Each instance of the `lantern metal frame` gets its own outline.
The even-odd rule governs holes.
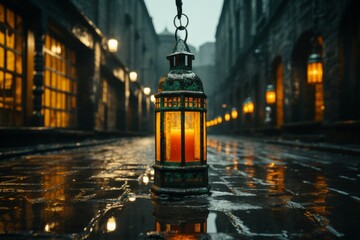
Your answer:
[[[155,171],[154,185],[150,188],[155,195],[171,195],[179,196],[205,194],[210,193],[210,186],[208,183],[208,171],[206,147],[206,98],[200,78],[192,71],[192,66],[191,62],[194,58],[185,42],[179,38],[176,43],[173,53],[167,57],[170,63],[170,69],[169,73],[160,78],[158,92],[155,96],[155,119],[156,124],[155,129],[155,163],[153,167]],[[166,135],[166,113],[171,112],[180,113],[180,121],[181,131],[180,135],[181,147],[180,161],[173,161],[173,159],[167,159],[167,140],[172,136]],[[197,132],[200,132],[200,137],[198,145],[200,153],[200,158],[192,161],[186,161],[186,135],[185,130],[186,113],[200,113]]]
[[[312,53],[309,55],[307,63],[307,82],[310,84],[321,84],[323,81],[323,61],[321,56],[318,50],[316,50],[317,46],[313,47]],[[313,43],[314,45],[317,43]],[[313,73],[315,70],[315,74]]]

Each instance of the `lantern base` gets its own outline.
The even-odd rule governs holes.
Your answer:
[[[152,192],[157,195],[171,195],[178,196],[195,195],[210,194],[210,186],[208,183],[208,164],[201,165],[189,166],[167,166],[156,164],[154,165],[155,173],[155,179],[154,184],[151,188]]]
[[[196,195],[210,194],[210,185],[206,186],[208,187],[189,188],[167,188],[159,187],[155,185],[154,184],[151,188],[151,190],[154,194],[159,195],[179,196]]]

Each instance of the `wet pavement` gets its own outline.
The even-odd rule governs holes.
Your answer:
[[[251,140],[226,136],[209,136],[208,143],[209,181],[212,188],[210,196],[189,197],[184,199],[166,199],[154,200],[150,197],[149,190],[153,182],[154,138],[133,138],[121,139],[102,145],[20,157],[0,162],[0,239],[255,239],[360,239],[359,227],[360,223],[360,157],[313,151],[263,143]]]

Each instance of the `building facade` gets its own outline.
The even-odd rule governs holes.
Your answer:
[[[234,121],[238,132],[259,132],[272,129],[288,136],[306,134],[325,138],[330,141],[358,140],[360,113],[360,75],[358,69],[360,59],[359,38],[360,20],[356,12],[356,0],[341,1],[309,0],[304,1],[270,0],[254,0],[250,1],[238,0],[225,0],[216,33],[216,67],[218,71],[218,91],[212,96],[216,102],[214,112],[222,113],[221,106],[225,104],[239,109],[240,117]],[[308,84],[307,79],[307,61],[314,47],[314,42],[323,59],[323,82],[316,84]],[[271,84],[275,87],[276,101],[271,104],[267,103],[265,97],[267,86]],[[250,113],[243,112],[245,99],[250,99],[254,105],[254,111]]]
[[[104,1],[92,0],[88,1],[76,0],[54,1],[16,0],[8,1],[0,1],[0,127],[3,131],[9,129],[23,129],[29,127],[41,127],[41,129],[71,129],[69,130],[144,132],[148,130],[150,98],[142,92],[145,86],[153,86],[157,76],[157,68],[156,64],[158,39],[143,0],[108,0]],[[118,48],[115,52],[107,45],[110,38],[118,41]],[[137,82],[131,82],[128,75],[132,70],[138,73]]]
[[[199,76],[203,83],[204,89],[205,94],[209,96],[213,94],[216,90],[215,85],[216,87],[216,78],[215,57],[215,42],[208,42],[203,44],[202,44],[197,52],[197,55],[195,59],[193,68],[195,73]],[[207,98],[208,105],[213,105],[213,98]],[[212,115],[212,110],[210,107],[208,110],[208,114]]]

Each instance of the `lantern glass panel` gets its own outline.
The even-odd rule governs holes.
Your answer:
[[[275,103],[276,99],[276,97],[275,90],[270,90],[266,92],[266,101],[268,104],[272,104]]]
[[[169,162],[181,162],[181,116],[180,112],[173,112],[169,111],[164,113],[164,119],[165,117],[164,125],[166,144],[165,142],[166,148],[166,161]]]
[[[312,84],[316,83],[320,83],[322,82],[323,74],[323,67],[321,62],[312,62],[314,63],[310,63],[309,62],[307,71],[308,77],[308,83]]]
[[[185,112],[185,144],[186,142],[185,151],[185,162],[189,162],[200,161],[200,112]]]
[[[156,160],[158,161],[162,160],[160,158],[161,154],[160,141],[160,112],[157,112],[156,115]]]

